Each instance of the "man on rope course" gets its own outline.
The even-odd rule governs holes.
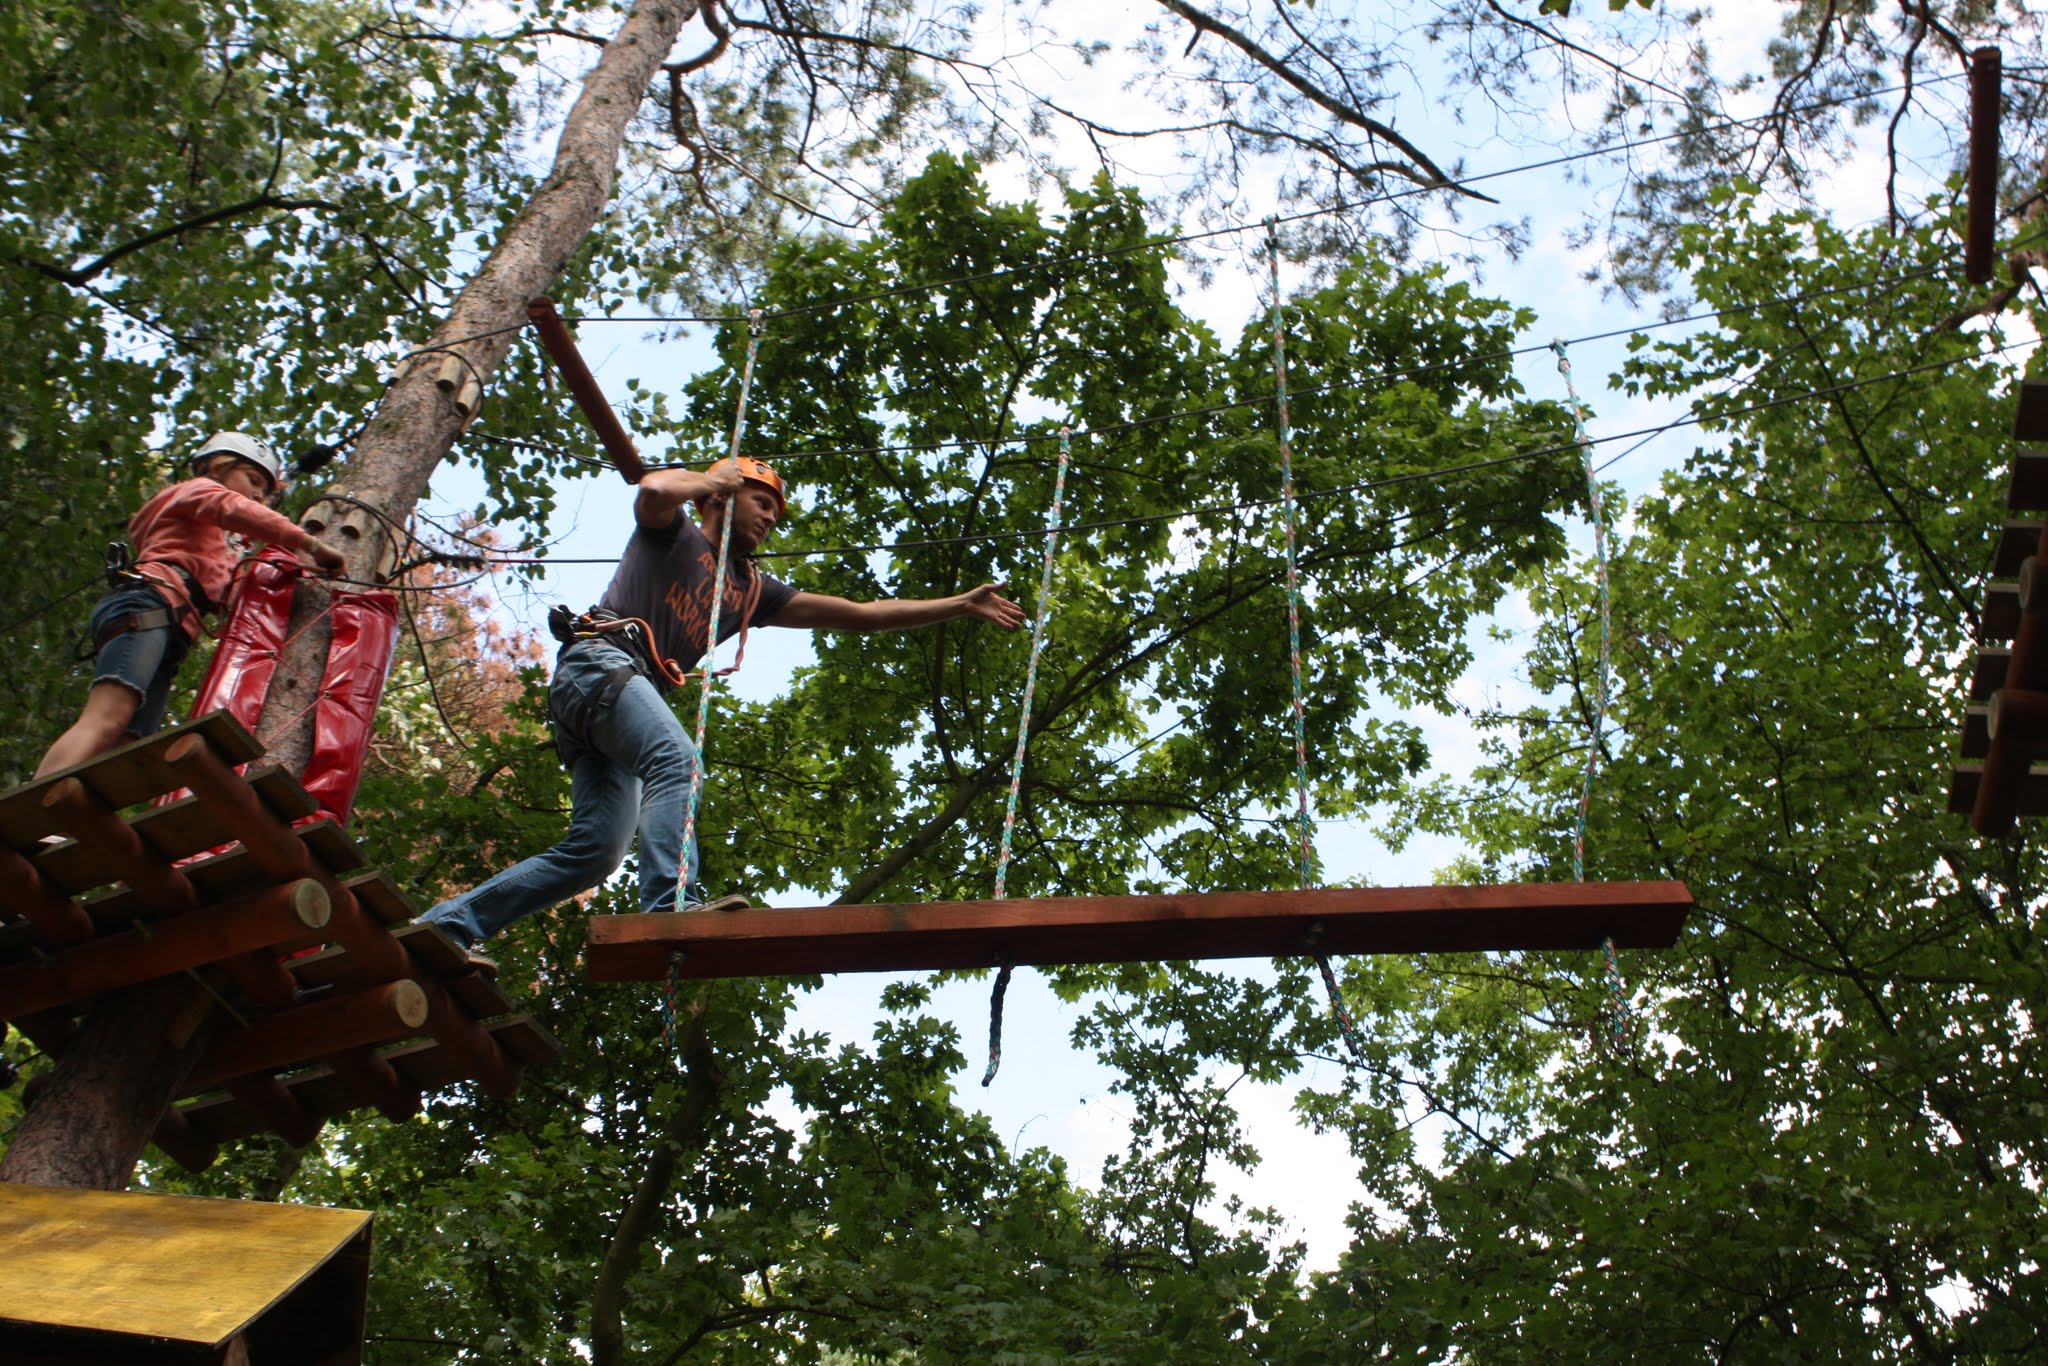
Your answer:
[[[126,525],[130,548],[117,542],[109,547],[109,588],[90,615],[90,634],[95,653],[95,676],[79,718],[48,748],[36,771],[36,778],[83,762],[116,746],[123,738],[147,736],[161,725],[172,680],[200,629],[202,615],[222,607],[242,551],[227,538],[229,533],[300,552],[328,576],[343,570],[343,556],[267,505],[279,488],[282,466],[267,444],[239,432],[221,432],[208,439],[191,459],[192,477],[166,487],[144,503]]]
[[[763,572],[751,558],[786,512],[783,480],[766,462],[744,456],[720,459],[703,472],[675,467],[647,472],[637,485],[634,530],[599,606],[577,617],[558,606],[549,625],[562,642],[551,687],[550,710],[558,754],[571,773],[570,828],[559,843],[430,910],[421,920],[440,926],[488,973],[496,966],[473,950],[477,944],[520,920],[595,887],[622,865],[637,824],[641,908],[650,912],[676,909],[680,881],[683,910],[742,909],[749,904],[742,895],[705,900],[691,806],[697,782],[698,749],[663,696],[712,650],[708,629],[715,617],[720,642],[759,624],[811,630],[874,631],[919,627],[969,616],[1014,630],[1024,614],[993,582],[945,598],[857,601],[798,590]],[[718,552],[728,507],[733,519],[719,611],[711,610]],[[702,524],[685,515],[686,504],[695,504]]]

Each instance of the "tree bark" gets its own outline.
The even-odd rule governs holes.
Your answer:
[[[346,556],[348,579],[375,580],[399,559],[394,530],[402,526],[465,424],[453,398],[434,383],[446,354],[462,357],[462,372],[484,387],[517,339],[529,299],[546,291],[595,224],[610,196],[625,132],[683,26],[697,12],[698,0],[638,0],[588,76],[562,130],[551,174],[511,224],[420,354],[404,367],[357,441],[343,484],[309,509],[303,524]],[[29,1107],[0,1166],[0,1180],[103,1189],[125,1189],[152,1131],[211,1038],[217,1015],[187,1033],[180,1017],[194,985],[182,977],[108,995],[95,1003],[79,1036]],[[311,578],[303,580],[292,611],[291,638],[256,730],[273,760],[302,773],[312,750],[312,705],[329,651],[328,586]]]

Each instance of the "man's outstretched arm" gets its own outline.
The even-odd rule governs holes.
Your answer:
[[[1008,629],[1015,629],[1025,620],[1022,608],[1000,595],[1003,584],[987,583],[962,594],[932,599],[889,599],[861,602],[823,594],[798,591],[767,624],[800,629],[851,631],[881,631],[919,627],[969,616]]]

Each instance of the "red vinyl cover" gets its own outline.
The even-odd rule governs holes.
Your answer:
[[[217,647],[190,715],[197,717],[224,709],[253,734],[278,660],[278,652],[286,633],[299,566],[295,555],[271,548],[245,562],[235,577],[228,616],[219,635]]]
[[[350,591],[336,586],[331,602],[332,643],[314,712],[314,748],[300,783],[318,801],[322,813],[307,819],[329,818],[345,824],[352,810],[377,709],[393,659],[398,630],[397,597],[384,591]],[[269,547],[244,563],[236,578],[229,612],[191,714],[197,716],[224,709],[253,733],[286,640],[295,586],[304,569],[292,553]]]
[[[381,591],[335,591],[332,609],[332,642],[316,708],[313,750],[301,783],[335,821],[346,824],[359,786],[378,707],[392,663],[398,632],[398,603],[394,594]]]

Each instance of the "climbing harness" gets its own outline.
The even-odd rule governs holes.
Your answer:
[[[1300,631],[1300,589],[1297,511],[1292,466],[1292,437],[1284,337],[1285,313],[1279,273],[1280,249],[1275,218],[1266,219],[1270,286],[1273,302],[1273,342],[1277,433],[1282,479],[1281,495],[1285,543],[1289,646],[1292,680],[1292,715],[1296,764],[1297,844],[1300,885],[1306,889],[1314,884],[1313,830],[1309,803],[1305,727],[1305,692]],[[1343,999],[1329,955],[1309,946],[1325,986],[1332,1012],[1354,1060],[1364,1061],[1364,1047]]]
[[[1573,872],[1575,881],[1584,882],[1584,853],[1592,786],[1599,765],[1611,676],[1611,599],[1604,510],[1586,424],[1587,407],[1577,395],[1565,343],[1560,338],[1552,342],[1560,375],[1565,383],[1575,425],[1575,437],[1584,461],[1587,503],[1594,540],[1600,629],[1594,712],[1588,757],[1581,784],[1573,837]],[[1611,935],[1602,940],[1603,968],[1611,1016],[1610,1040],[1617,1048],[1627,1043],[1631,1029],[1628,991]]]
[[[1038,668],[1053,607],[1057,547],[1064,520],[1064,488],[1071,461],[1071,427],[1063,425],[1059,430],[1059,452],[1053,496],[1045,536],[1040,585],[1018,723],[1018,730],[995,874],[994,899],[1007,899],[1007,869],[1011,859],[1014,828],[1018,810]],[[981,1084],[989,1087],[1000,1066],[1003,1002],[1013,970],[1009,964],[1003,964],[992,989],[989,1059]]]

